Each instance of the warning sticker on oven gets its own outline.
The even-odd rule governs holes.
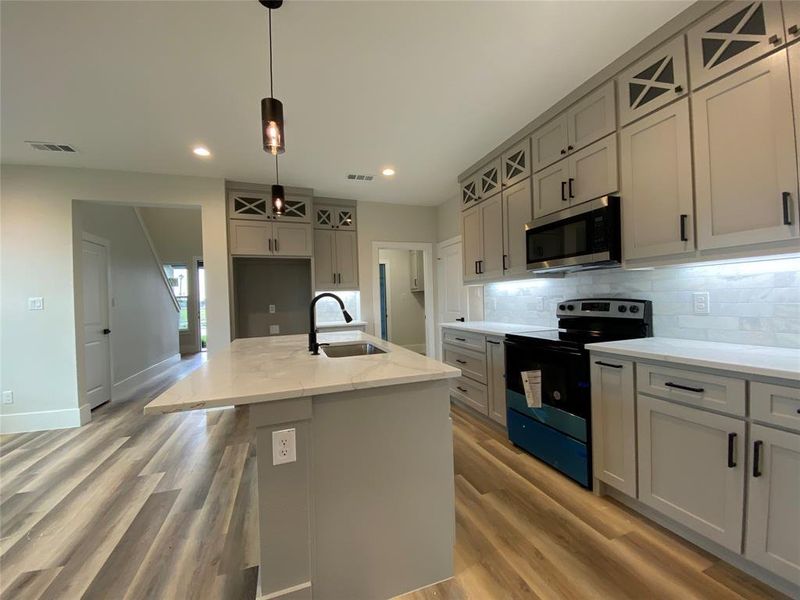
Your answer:
[[[521,372],[521,376],[524,388],[528,408],[542,408],[541,379],[541,370],[533,370],[531,371],[525,371]]]

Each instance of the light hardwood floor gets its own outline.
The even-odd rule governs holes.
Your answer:
[[[0,437],[0,587],[3,599],[53,598],[254,599],[257,574],[257,527],[254,448],[250,440],[247,409],[192,412],[166,416],[143,416],[142,407],[165,387],[197,366],[200,355],[187,359],[128,400],[111,403],[94,411],[92,422],[84,428]],[[453,407],[457,516],[456,577],[452,580],[403,596],[403,600],[526,598],[777,598],[779,594],[608,499],[597,498],[509,444],[500,431],[460,408]]]

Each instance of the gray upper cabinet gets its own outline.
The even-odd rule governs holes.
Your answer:
[[[565,160],[556,163],[536,173],[533,178],[533,193],[534,203],[533,216],[537,218],[569,207],[569,200],[566,187],[569,176],[569,162]]]
[[[325,205],[317,205],[314,210],[315,219],[314,222],[314,228],[321,229],[348,230],[352,231],[356,230],[356,212],[354,207],[347,206]]]
[[[800,174],[800,43],[789,46],[788,51],[788,55],[792,93],[792,102],[795,119],[795,135],[798,163],[798,171]],[[800,4],[799,0],[796,4]]]
[[[501,191],[502,177],[502,159],[498,158],[493,161],[479,171],[476,177],[478,192],[478,200],[487,199]]]
[[[235,191],[228,191],[229,218],[252,220],[278,220],[282,221],[307,223],[311,221],[311,201],[309,197],[288,194],[285,199],[283,215],[274,215],[272,209],[271,195],[265,192]]]
[[[658,257],[693,251],[695,247],[693,231],[694,221],[690,121],[688,99],[684,98],[622,129],[620,140],[621,197],[625,199],[622,208],[625,259]]]
[[[460,182],[461,200],[461,206],[462,210],[466,210],[475,204],[480,201],[479,182],[479,174],[473,174]]]
[[[687,32],[689,63],[692,87],[696,89],[754,60],[778,47],[784,40],[784,31],[780,1],[761,1],[755,2],[738,0],[726,4],[700,21]]]
[[[533,171],[537,172],[563,158],[567,154],[568,138],[566,113],[554,119],[535,131],[531,139],[532,151]]]
[[[782,3],[786,42],[790,43],[800,38],[800,0],[784,0]]]
[[[504,252],[503,243],[503,204],[501,195],[497,195],[490,199],[481,203],[478,207],[481,215],[482,254],[479,266],[479,272],[482,279],[490,279],[497,278],[503,275],[503,256]]]
[[[328,289],[332,290],[341,289],[358,289],[358,262],[357,233],[353,231],[347,231],[323,229],[315,229],[314,234],[314,260],[315,286],[317,290]]]
[[[505,276],[520,275],[526,273],[526,241],[524,225],[532,220],[532,208],[531,179],[526,179],[504,190],[502,195],[503,207],[503,237],[504,252],[503,259],[503,270]]]
[[[478,206],[474,206],[462,213],[461,218],[462,251],[463,255],[463,278],[465,282],[474,281],[480,279],[479,262],[482,257],[482,238],[481,215],[480,210]]]
[[[656,110],[688,93],[688,85],[684,36],[679,36],[642,59],[623,72],[617,79],[621,125],[625,125]]]
[[[794,239],[798,236],[798,186],[796,152],[787,56],[786,51],[779,51],[695,93],[692,98],[696,185],[698,246],[701,250]]]
[[[530,139],[526,138],[522,141],[502,154],[502,186],[506,187],[514,184],[528,177],[531,173],[530,154]]]

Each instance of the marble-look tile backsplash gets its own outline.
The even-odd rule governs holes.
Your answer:
[[[317,302],[315,309],[316,311],[316,320],[318,324],[326,323],[343,323],[345,322],[338,304],[333,298],[326,298]],[[354,320],[360,320],[360,291],[334,291],[334,293],[341,298],[345,305],[345,307]],[[322,293],[322,291],[317,291],[316,294]]]
[[[651,270],[608,270],[573,274],[561,279],[545,278],[487,284],[484,291],[486,320],[556,327],[556,307],[562,300],[589,297],[623,297],[653,301],[654,335],[665,337],[800,348],[800,258],[791,258],[719,265],[663,268]],[[693,313],[693,296],[694,292],[710,292],[710,315],[698,315]]]

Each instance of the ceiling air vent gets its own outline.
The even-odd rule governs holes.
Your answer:
[[[347,174],[346,177],[347,180],[352,181],[367,182],[372,181],[374,177],[373,175],[355,174]]]
[[[63,152],[74,153],[78,151],[73,146],[66,144],[61,144],[49,142],[37,141],[26,141],[33,149],[41,151],[56,152]]]

